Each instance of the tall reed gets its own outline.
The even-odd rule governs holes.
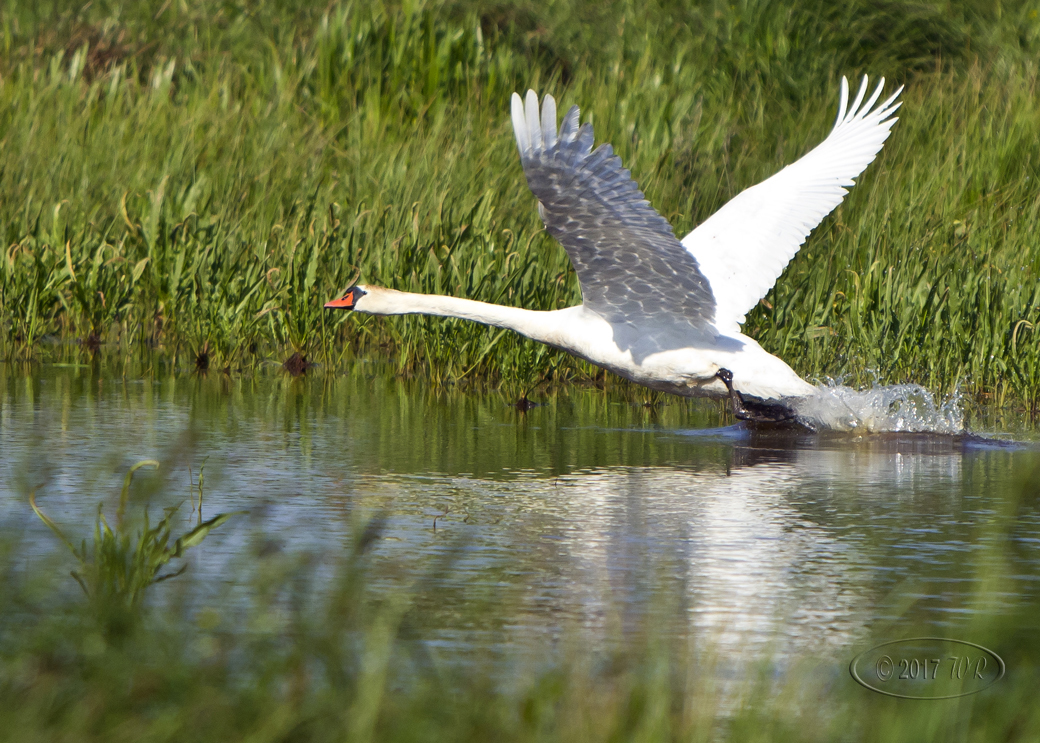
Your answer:
[[[998,12],[979,2],[759,3],[612,3],[604,6],[452,3],[240,5],[197,0],[151,5],[112,1],[70,10],[62,3],[19,4],[3,14],[0,62],[0,353],[7,357],[160,351],[178,365],[198,359],[230,371],[296,352],[336,369],[361,353],[388,356],[400,372],[445,381],[486,379],[523,391],[546,380],[601,378],[599,370],[508,334],[452,321],[323,314],[321,305],[355,278],[408,291],[439,292],[538,309],[562,308],[581,298],[565,253],[542,229],[519,167],[507,117],[508,94],[530,87],[582,106],[600,141],[611,141],[652,202],[682,235],[735,194],[792,161],[825,136],[833,118],[840,75],[885,74],[908,87],[893,137],[839,210],[817,230],[745,327],[804,375],[913,381],[1034,407],[1040,400],[1037,181],[1040,164],[1036,53],[1040,50],[1040,18],[1027,2],[1003,3]]]

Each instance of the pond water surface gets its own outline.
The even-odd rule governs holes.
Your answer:
[[[423,613],[436,632],[433,647],[446,654],[506,644],[537,649],[565,632],[580,632],[591,644],[612,642],[654,617],[657,626],[707,640],[724,652],[853,656],[867,639],[911,623],[943,637],[965,634],[979,613],[997,613],[1034,600],[1040,578],[1040,511],[1027,481],[1040,462],[1032,434],[1019,432],[1012,443],[923,434],[847,435],[755,431],[729,423],[718,404],[667,399],[653,410],[596,389],[575,389],[545,397],[545,404],[522,414],[495,393],[428,391],[420,384],[364,372],[293,379],[277,374],[243,378],[183,374],[123,378],[92,367],[0,367],[0,530],[23,541],[35,557],[58,555],[59,544],[27,507],[32,489],[46,512],[76,536],[88,536],[99,499],[112,511],[127,467],[144,458],[161,460],[160,474],[139,473],[135,498],[152,497],[153,509],[189,498],[189,478],[205,467],[205,515],[241,509],[249,513],[214,532],[192,558],[191,572],[210,588],[202,603],[232,601],[249,587],[238,571],[257,547],[333,559],[365,517],[386,518],[372,558],[394,567],[379,577],[388,586],[434,575],[439,590],[423,592]],[[494,599],[495,618],[474,609]]]

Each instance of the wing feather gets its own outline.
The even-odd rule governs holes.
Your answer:
[[[652,208],[609,143],[592,150],[594,135],[590,123],[579,125],[579,108],[571,107],[557,133],[555,100],[546,95],[540,113],[536,94],[529,90],[524,100],[514,93],[511,104],[512,122],[528,185],[539,201],[539,211],[549,232],[565,247],[579,279],[584,305],[612,322],[667,324],[703,332],[713,330],[715,303],[710,286],[698,266],[697,259],[679,243],[669,223]]]
[[[840,203],[857,176],[872,162],[888,137],[896,119],[893,115],[900,105],[895,102],[902,88],[875,108],[884,85],[883,77],[864,105],[868,80],[864,77],[854,101],[848,106],[849,90],[847,80],[842,79],[838,112],[834,128],[823,142],[803,157],[763,182],[740,193],[683,239],[682,243],[697,260],[716,298],[716,326],[723,332],[735,330],[744,322],[745,314],[765,296],[813,229]]]

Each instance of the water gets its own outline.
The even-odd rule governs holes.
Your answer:
[[[720,404],[670,399],[652,409],[595,389],[575,389],[549,397],[546,404],[522,414],[496,394],[429,390],[357,367],[348,377],[292,379],[278,375],[237,378],[184,374],[122,378],[91,367],[0,367],[0,535],[22,542],[27,567],[63,559],[55,538],[28,509],[27,496],[34,489],[41,507],[76,537],[87,537],[99,499],[111,515],[126,468],[144,458],[160,459],[160,474],[138,473],[136,498],[151,497],[153,509],[185,499],[204,465],[205,515],[239,509],[250,512],[215,531],[190,561],[200,608],[244,601],[252,585],[246,576],[258,553],[309,554],[327,576],[353,530],[373,515],[387,519],[373,554],[378,565],[372,590],[410,587],[430,627],[432,651],[453,657],[487,649],[538,648],[576,634],[595,646],[621,642],[646,628],[700,639],[722,653],[783,658],[821,652],[850,659],[870,637],[897,635],[904,624],[969,641],[973,617],[1007,611],[1034,600],[1040,573],[1040,512],[1035,495],[1018,496],[1040,462],[1034,435],[1025,429],[1000,441],[898,430],[883,434],[758,431],[726,425]],[[942,426],[950,410],[924,405]],[[888,410],[895,396],[918,392],[880,393]]]
[[[932,394],[916,384],[878,385],[862,390],[838,384],[818,385],[816,394],[800,401],[796,406],[797,416],[802,423],[813,430],[839,432],[889,433],[903,432],[958,436],[966,428],[959,394],[937,403]]]

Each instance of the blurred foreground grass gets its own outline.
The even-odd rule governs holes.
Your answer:
[[[642,623],[619,620],[631,607],[602,605],[604,626],[620,628],[614,642],[590,645],[580,621],[563,619],[531,649],[490,641],[516,618],[508,600],[490,594],[454,608],[455,641],[445,644],[427,610],[443,601],[444,581],[462,552],[445,550],[420,577],[406,577],[374,547],[389,533],[382,517],[349,516],[353,532],[330,565],[303,553],[275,548],[258,532],[245,556],[252,564],[223,586],[204,586],[190,573],[150,589],[150,600],[128,604],[112,593],[84,599],[58,561],[27,549],[24,538],[5,533],[0,548],[0,740],[135,741],[187,740],[398,741],[922,741],[1034,741],[1040,733],[1040,708],[1034,702],[1040,675],[1040,608],[1034,591],[1007,604],[1008,553],[1029,546],[1016,541],[1016,524],[1024,512],[1035,513],[1040,497],[1036,474],[999,500],[983,524],[968,613],[949,631],[993,649],[1007,661],[1007,676],[982,694],[941,701],[908,701],[872,694],[854,683],[847,672],[850,656],[871,644],[866,637],[848,655],[752,660],[750,672],[734,677],[734,658],[712,651],[711,638],[666,630],[660,613],[644,610]],[[913,624],[913,590],[897,599],[905,616],[871,621],[874,642],[932,634],[932,624]],[[648,598],[666,609],[675,598],[650,589]],[[163,500],[164,492],[149,480],[147,494]],[[245,580],[246,594],[228,590]]]
[[[508,121],[508,95],[530,87],[583,107],[600,141],[611,141],[651,201],[683,234],[737,193],[798,157],[825,136],[836,112],[839,76],[882,75],[907,86],[894,135],[841,208],[819,228],[747,324],[747,331],[805,375],[918,382],[944,393],[958,387],[992,404],[1035,407],[1040,401],[1040,244],[1037,236],[1040,111],[1037,78],[1040,20],[1033,2],[870,2],[608,3],[329,3],[191,0],[75,3],[10,1],[0,16],[0,358],[74,357],[97,351],[235,370],[295,352],[336,369],[361,353],[390,357],[400,372],[442,381],[479,378],[527,389],[546,380],[602,379],[603,371],[503,332],[454,321],[325,314],[320,307],[359,274],[365,282],[541,309],[577,303],[578,287],[562,249],[543,232],[522,175]]]

